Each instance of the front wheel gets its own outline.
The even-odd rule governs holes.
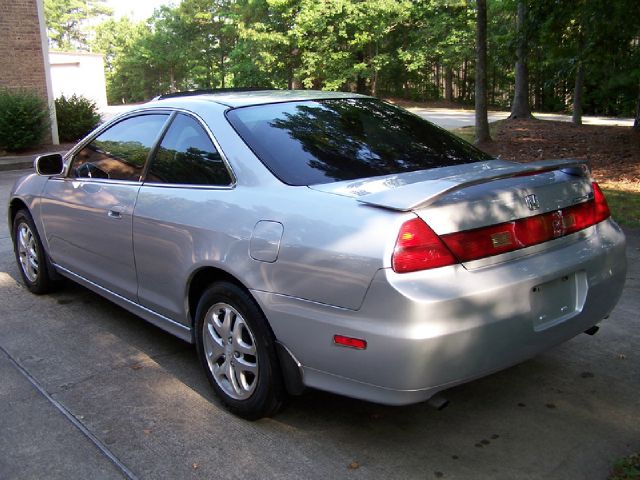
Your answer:
[[[280,407],[285,395],[280,371],[275,349],[274,338],[261,311],[249,294],[235,284],[220,281],[205,291],[200,300],[196,313],[196,346],[201,363],[215,392],[229,410],[244,418],[252,420],[275,414]]]
[[[13,227],[13,240],[15,256],[21,275],[26,286],[32,293],[39,294],[47,293],[53,289],[54,283],[49,274],[49,267],[46,254],[32,218],[28,211],[23,209],[18,211],[14,218]]]

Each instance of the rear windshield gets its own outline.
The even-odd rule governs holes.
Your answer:
[[[455,136],[404,110],[374,99],[332,99],[324,100],[280,103],[238,108],[228,111],[227,118],[242,138],[266,166],[282,181],[290,185],[310,185],[429,169],[487,160],[491,157]]]

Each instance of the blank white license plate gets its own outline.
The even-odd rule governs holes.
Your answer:
[[[531,302],[533,317],[533,324],[534,330],[539,331],[549,328],[564,321],[572,316],[582,308],[581,295],[579,295],[581,277],[585,276],[573,273],[533,287],[531,291]]]

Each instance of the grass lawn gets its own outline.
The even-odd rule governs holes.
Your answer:
[[[630,185],[624,183],[603,181],[601,185],[606,197],[614,218],[618,223],[627,227],[636,229],[640,228],[640,184]]]
[[[640,479],[640,453],[623,458],[617,461],[612,472],[608,478],[608,480],[636,480]]]
[[[475,126],[467,126],[448,130],[468,142],[473,144],[475,140]],[[497,135],[501,126],[506,120],[498,120],[489,124],[490,134],[492,138],[496,138]]]

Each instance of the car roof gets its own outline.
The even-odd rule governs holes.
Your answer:
[[[190,92],[183,92],[159,97],[152,102],[155,106],[170,106],[179,104],[192,103],[213,102],[233,108],[248,106],[295,101],[319,100],[324,99],[361,98],[371,98],[361,94],[345,92],[334,92],[311,90],[246,90],[248,91]]]

